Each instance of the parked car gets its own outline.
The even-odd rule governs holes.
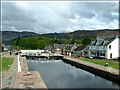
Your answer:
[[[15,55],[18,55],[18,51],[15,51]]]
[[[19,55],[17,54],[22,53],[20,51],[16,50],[14,50],[15,55]]]
[[[91,59],[95,57],[91,55],[90,55],[85,55],[85,58],[90,58]]]

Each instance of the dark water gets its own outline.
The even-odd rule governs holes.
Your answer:
[[[61,60],[44,61],[38,61],[28,60],[27,63],[28,61],[28,66],[30,71],[39,71],[44,81],[48,88],[117,88],[118,90],[119,86],[118,85],[102,78],[88,72],[66,63]]]

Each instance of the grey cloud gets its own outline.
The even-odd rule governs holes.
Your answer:
[[[105,28],[109,27],[113,28],[114,27],[108,26],[107,22],[113,22],[114,20],[118,20],[118,16],[115,14],[112,13],[118,13],[118,5],[115,5],[117,4],[112,2],[110,3],[106,2],[108,3],[102,2],[103,3],[95,2],[76,2],[70,3],[68,4],[67,2],[63,4],[61,3],[57,4],[47,3],[40,3],[42,2],[36,3],[29,3],[27,4],[31,6],[31,9],[29,10],[25,9],[21,9],[21,7],[16,4],[12,2],[11,3],[7,2],[3,2],[5,3],[2,3],[2,20],[3,30],[10,30],[13,28],[15,28],[17,30],[28,30],[40,33],[60,32],[72,31],[78,29],[99,29],[100,25],[99,24],[104,25],[102,26],[100,27],[104,27],[105,25]],[[62,6],[62,10],[61,8]]]
[[[28,14],[21,10],[13,3],[2,3],[3,8],[2,6],[3,10],[2,9],[3,18],[2,16],[3,19],[8,21],[8,20],[12,21],[10,20],[15,21],[31,21],[31,22],[35,20],[32,19],[32,15],[28,15]]]
[[[118,4],[111,2],[92,2],[90,3],[85,3],[86,7],[88,10],[92,10],[97,14],[99,18],[103,18],[109,20],[110,21],[114,21],[112,20],[117,19],[119,18],[111,14],[114,13],[118,13]]]
[[[90,11],[87,7],[86,9],[86,3],[85,2],[81,2],[79,3],[73,2],[71,9],[71,12],[74,12],[74,14],[77,14],[84,18],[91,18],[95,16],[95,14],[91,9]],[[88,2],[87,1],[87,3],[88,3]]]
[[[77,15],[81,15],[79,16],[86,18],[91,18],[95,16],[95,12],[87,9],[85,8],[86,9],[83,8],[80,10],[75,11],[79,14]]]
[[[32,24],[33,23],[36,21],[32,18],[32,15],[30,15],[27,13],[26,13],[18,8],[14,3],[2,3],[2,20],[3,20],[2,24],[3,26],[6,25],[4,26],[14,27],[18,30],[23,30],[21,29],[25,30],[29,29],[27,30],[31,29],[29,30],[33,29]]]

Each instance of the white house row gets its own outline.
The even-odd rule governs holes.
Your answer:
[[[120,41],[120,37],[116,36],[117,37],[114,37],[108,40],[108,41],[103,39],[97,38],[97,40],[95,41],[91,41],[91,44],[89,46],[89,54],[90,54],[97,57],[102,57],[108,59],[112,59],[120,57],[120,48],[118,47],[120,47],[119,43]]]

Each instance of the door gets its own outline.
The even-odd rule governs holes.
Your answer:
[[[97,57],[99,57],[99,52],[97,50]]]
[[[110,53],[110,59],[112,59],[112,53]]]

